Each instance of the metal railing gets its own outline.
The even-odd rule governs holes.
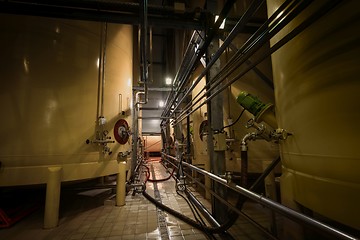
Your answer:
[[[208,177],[216,182],[221,184],[230,189],[238,193],[247,198],[259,203],[260,204],[302,225],[305,225],[317,231],[328,234],[339,239],[355,240],[359,238],[357,238],[351,235],[340,230],[334,228],[326,224],[316,220],[289,208],[274,201],[247,189],[239,186],[235,184],[230,184],[224,179],[212,173],[206,171],[191,164],[182,161],[183,165],[191,169]],[[162,153],[163,157],[170,159],[178,163],[180,162],[177,158],[167,154]]]

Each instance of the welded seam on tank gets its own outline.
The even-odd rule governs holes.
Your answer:
[[[168,231],[166,219],[164,211],[157,207],[157,213],[158,227],[161,235],[161,239],[164,240],[169,240],[169,233]],[[161,203],[162,203],[161,196],[157,186],[157,182],[153,182],[154,192],[154,196],[156,200],[157,201]],[[152,177],[155,181],[156,179],[154,168],[152,163],[150,167],[151,169],[151,171]]]

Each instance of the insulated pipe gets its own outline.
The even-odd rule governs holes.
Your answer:
[[[208,62],[206,67],[195,81],[187,91],[184,95],[184,96],[178,103],[176,107],[175,105],[174,112],[175,112],[181,104],[195,87],[196,87],[203,77],[208,73],[210,69],[218,59],[225,50],[231,43],[238,34],[242,31],[252,15],[254,14],[263,2],[265,0],[254,0],[250,6],[244,14],[237,23],[224,41],[223,43],[212,57],[209,63]]]
[[[193,31],[193,33],[188,44],[183,58],[179,69],[174,77],[173,86],[177,86],[179,80],[181,82],[183,73],[182,68],[187,65],[188,65],[187,63],[189,54],[195,55],[194,46],[197,42],[198,31]]]
[[[242,144],[241,155],[241,186],[245,188],[247,187],[248,168],[248,155],[247,146],[245,145],[246,150],[243,149],[244,146]]]
[[[183,83],[187,74],[192,69],[196,59],[196,52],[194,51],[194,47],[197,42],[197,36],[199,35],[197,31],[193,31],[193,33],[186,50],[182,61],[179,69],[174,78],[173,86],[171,86],[177,89],[181,89],[182,85],[182,81]],[[171,108],[175,102],[178,95],[176,94],[180,91],[176,91],[175,95],[169,94],[165,105],[166,106],[162,114],[162,116],[168,115],[169,112]],[[178,84],[181,86],[176,86]],[[191,54],[191,57],[188,56]],[[172,93],[174,92],[172,89]],[[190,58],[190,60],[187,59]]]
[[[248,72],[254,67],[280,48],[300,33],[309,26],[328,12],[336,6],[340,1],[330,1],[328,3],[313,14],[307,19],[296,27],[289,33],[270,48],[270,50],[266,52],[263,56],[256,60],[244,70],[237,75],[212,94],[204,101],[198,106],[193,108],[193,109],[183,117],[184,113],[187,109],[177,118],[174,124],[178,124],[180,122],[189,115],[196,111],[202,106],[208,102],[217,95]],[[281,22],[280,26],[276,27],[279,31],[284,25],[283,23],[291,21],[295,16],[292,16],[291,19],[285,21],[285,19]],[[214,88],[212,88],[205,92],[203,96],[206,96]]]
[[[267,26],[271,24],[275,25],[280,22],[280,18],[276,18],[281,14],[287,15],[285,14],[296,5],[296,2],[291,5],[288,9],[286,9],[293,0],[288,0],[281,5],[277,10],[250,38],[238,51],[230,60],[228,64],[226,64],[216,76],[204,86],[202,90],[200,90],[198,94],[193,98],[192,102],[201,95],[204,90],[208,90],[201,97],[207,96],[208,93],[216,87],[238,67],[242,62],[238,63],[236,66],[232,66],[239,56],[244,56],[249,47],[254,44],[252,43],[265,33],[262,32],[269,31]],[[191,107],[198,103],[201,99],[200,97],[195,103],[189,104],[185,107],[186,110],[191,109]],[[256,66],[258,64],[250,65],[249,70]],[[214,81],[216,80],[214,85],[211,88],[210,86]],[[246,54],[248,55],[247,60],[251,54]],[[181,117],[184,113],[177,117]],[[267,42],[265,39],[263,43]],[[225,72],[224,76],[221,75]],[[259,49],[262,46],[258,46]],[[257,51],[255,49],[253,52]],[[231,41],[229,44],[230,45]]]
[[[146,104],[148,101],[148,73],[147,52],[147,29],[148,25],[147,20],[147,0],[143,0],[140,5],[141,5],[140,11],[141,10],[140,16],[142,21],[141,20],[140,33],[140,67],[141,81],[143,82],[144,86],[144,90],[145,91],[136,93],[137,102],[136,102],[135,106],[136,106],[140,104]],[[144,95],[144,100],[140,100],[140,95]]]
[[[304,224],[314,229],[328,234],[337,238],[342,239],[356,240],[357,238],[323,223],[309,217],[293,210],[282,205],[278,203],[266,198],[261,195],[257,194],[237,185],[228,184],[226,180],[222,178],[204,170],[192,165],[182,161],[182,164],[205,175],[209,177],[213,180],[233,190],[238,193],[271,209],[299,223],[300,224]],[[163,154],[167,157],[175,161],[180,162],[174,157],[169,155]]]
[[[201,90],[199,92],[192,100],[193,101],[206,89],[210,87],[210,86],[214,81],[216,79],[220,77],[222,72],[227,72],[226,76],[221,77],[225,79],[231,72],[237,68],[237,66],[233,67],[232,70],[228,70],[228,69],[231,64],[233,62],[237,59],[237,55],[242,54],[243,54],[244,49],[246,49],[250,40],[248,40],[237,52],[230,60],[228,64],[221,70],[215,78],[210,80],[208,84]],[[261,31],[266,29],[269,24],[275,20],[278,15],[282,13],[286,14],[285,8],[292,2],[292,0],[288,0],[282,4],[276,11],[262,26],[262,27],[257,30],[255,34],[252,35],[250,39],[259,37]],[[236,31],[233,30],[228,37],[229,39],[230,43],[227,43],[226,38],[224,42],[230,46],[231,46],[231,40],[233,39],[229,38],[232,34],[233,33],[240,32],[240,29]],[[242,26],[241,24],[242,18],[241,18],[237,25],[234,28],[234,29],[238,27],[241,28],[247,23],[245,21]],[[186,109],[190,109],[191,107],[191,103],[190,103],[184,108]],[[250,7],[247,11],[251,10],[252,5]],[[201,100],[197,100],[196,103],[200,101]],[[293,5],[297,5],[294,2]],[[256,7],[258,6],[254,5],[252,6]],[[224,43],[222,46],[226,46]],[[192,104],[193,107],[196,104]],[[206,94],[202,95],[205,96]],[[274,23],[275,24],[276,20]]]
[[[198,64],[199,61],[203,55],[210,44],[216,33],[223,21],[230,11],[233,4],[234,4],[235,0],[227,0],[219,16],[219,17],[215,23],[214,27],[211,29],[204,43],[201,47],[198,53],[194,62],[194,64]],[[187,72],[184,78],[184,79],[183,83],[179,83],[181,84],[181,88],[179,89],[178,90],[170,105],[170,108],[174,103],[177,98],[178,98],[181,91],[181,89],[185,82],[188,78],[191,72]],[[167,112],[163,112],[164,115],[167,115],[170,109],[168,109]],[[194,65],[192,65],[190,70],[194,68]],[[177,106],[177,108],[180,104],[180,102]]]
[[[296,6],[297,2],[292,3],[290,7],[286,8],[293,0],[288,0],[282,4],[272,16],[257,30],[237,52],[215,77],[207,84],[203,88],[193,99],[193,101],[206,89],[208,89],[212,83],[216,80],[212,88],[202,95],[204,96],[218,85],[219,85],[221,81],[230,75],[242,62],[239,63],[235,66],[231,66],[250,49],[252,49],[248,47],[254,44],[252,43],[267,32],[269,28],[268,25],[272,24],[275,25],[280,22],[280,15],[284,16],[292,9]],[[192,106],[193,106],[202,99],[198,99]],[[190,106],[188,104],[187,108],[191,108],[191,103]],[[225,71],[225,75],[223,74]]]

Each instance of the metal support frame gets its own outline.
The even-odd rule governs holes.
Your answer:
[[[212,102],[208,102],[207,107],[207,112],[208,120],[210,128],[209,131],[209,135],[207,139],[208,152],[209,156],[210,167],[210,171],[217,175],[224,175],[226,170],[225,159],[225,150],[214,150],[214,143],[213,139],[214,131],[217,131],[223,128],[223,97],[220,93]],[[225,221],[227,217],[227,213],[223,209],[227,207],[225,206],[215,198],[211,199],[213,213],[216,219],[221,223]],[[212,190],[225,199],[227,198],[227,190],[222,186],[213,181],[212,186]],[[206,83],[210,82],[209,78],[210,79],[217,74],[220,69],[220,61],[215,62],[207,75]],[[207,55],[207,60],[216,53],[219,47],[219,43],[218,39],[214,39],[211,43]]]
[[[106,1],[96,0],[92,1],[88,0],[75,0],[69,1],[55,0],[49,1],[45,0],[13,1],[0,1],[0,12],[3,13],[17,14],[39,16],[92,21],[106,22],[137,25],[142,23],[139,15],[139,11],[141,8],[141,4],[137,3],[129,3],[117,1]],[[203,14],[198,19],[192,16],[196,13],[181,14],[175,13],[173,8],[169,7],[150,5],[149,8],[149,25],[158,27],[186,29],[204,29]],[[163,20],[166,15],[166,21]]]

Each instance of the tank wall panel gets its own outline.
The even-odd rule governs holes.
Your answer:
[[[131,149],[130,145],[108,144],[114,154],[105,157],[101,152],[103,147],[93,144],[85,144],[86,139],[94,140],[97,119],[99,55],[101,23],[36,17],[9,15],[0,15],[0,30],[2,34],[0,41],[0,71],[1,75],[0,104],[2,111],[0,131],[1,140],[0,149],[0,160],[2,164],[0,172],[0,185],[17,185],[43,183],[45,178],[42,168],[52,165],[63,165],[62,179],[66,181],[99,176],[117,172],[117,167],[108,167],[115,165],[117,152]],[[131,127],[130,109],[132,94],[132,26],[108,24],[107,49],[105,73],[104,115],[108,121],[104,127],[113,139],[113,127],[118,118],[125,118]],[[84,166],[94,169],[86,173],[81,173]],[[126,112],[125,116],[118,114],[121,108]]]
[[[292,40],[272,56],[275,87],[276,113],[279,126],[294,134],[281,144],[282,159],[285,169],[293,175],[294,181],[294,200],[308,208],[325,216],[359,229],[360,176],[358,170],[360,166],[360,154],[358,150],[360,131],[358,124],[360,120],[360,113],[358,109],[360,83],[359,78],[360,34],[359,1],[346,1],[341,3],[334,9]],[[324,1],[316,1],[270,42],[274,45],[280,38],[300,23],[312,12],[324,3]],[[273,12],[282,1],[268,1],[269,13]]]

